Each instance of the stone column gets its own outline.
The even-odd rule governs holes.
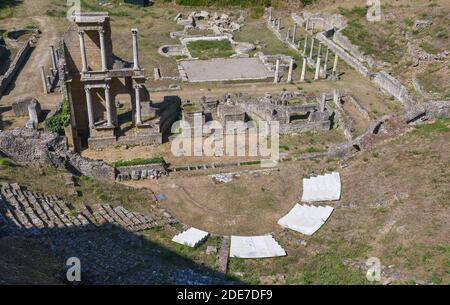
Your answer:
[[[322,93],[322,95],[320,107],[320,111],[323,112],[325,111],[326,101],[326,94],[324,93]]]
[[[140,91],[141,85],[137,84],[134,86],[135,90],[135,119],[136,125],[138,125],[142,124],[141,110],[140,97]]]
[[[268,10],[268,18],[269,24],[272,20],[272,7],[269,7]]]
[[[312,36],[311,46],[309,58],[312,59],[313,57],[314,46],[315,40],[314,36]]]
[[[80,46],[81,55],[82,61],[82,73],[84,73],[88,72],[88,65],[87,61],[85,45],[84,34],[85,34],[84,31],[79,31],[78,34],[79,34]]]
[[[91,129],[95,127],[94,123],[94,116],[92,100],[91,92],[89,87],[85,87],[86,98],[88,114],[88,118],[89,126]]]
[[[48,94],[48,90],[46,77],[44,68],[42,65],[40,69],[41,71],[41,77],[43,89],[43,92],[46,94]]]
[[[299,52],[301,48],[301,41],[300,39],[297,43],[297,48]]]
[[[105,87],[105,103],[107,114],[107,126],[109,127],[113,127],[114,125],[112,114],[112,109],[110,92],[110,88],[109,84],[106,84]]]
[[[321,59],[321,55],[319,54],[317,58],[315,73],[314,80],[318,80],[319,79],[320,69]]]
[[[338,56],[336,52],[335,55],[335,57],[333,67],[332,74],[335,75],[336,75],[337,71]]]
[[[53,72],[55,75],[57,71],[57,61],[54,48],[54,45],[50,45],[51,58],[52,62]]]
[[[329,49],[327,46],[326,52],[324,64],[324,67],[323,68],[325,76],[327,75],[327,68],[329,57]]]
[[[107,71],[107,60],[106,56],[105,37],[105,32],[102,28],[100,31],[99,29],[100,46],[101,52],[102,70],[103,71]]]
[[[289,27],[287,32],[285,40],[287,41],[285,42],[289,42],[290,38],[290,33],[291,35],[290,31],[291,33],[291,28]]]
[[[293,58],[290,59],[289,68],[287,82],[288,83],[290,83],[292,80],[292,75],[294,62]]]
[[[279,18],[277,24],[277,31],[279,32],[281,28],[281,18]]]
[[[306,33],[305,37],[304,46],[303,54],[306,55],[307,49],[308,38],[308,34]]]
[[[137,36],[138,30],[136,29],[132,29],[132,34],[133,52],[134,64],[133,69],[136,70],[140,70],[138,55],[138,49]]]
[[[305,77],[307,62],[307,58],[304,54],[303,56],[303,62],[301,76],[300,81],[304,82],[305,81]]]
[[[334,91],[333,89],[333,100],[336,105],[338,105],[340,103],[341,95],[340,97],[340,92],[335,89]]]
[[[316,23],[312,22],[311,33],[312,36],[314,33],[315,24]]]
[[[318,57],[321,56],[322,46],[322,42],[319,41],[318,56],[317,54]]]
[[[309,19],[307,19],[305,23],[305,30],[307,34],[309,27]]]
[[[295,44],[295,38],[296,34],[297,26],[298,25],[294,24],[292,38],[292,44]]]
[[[277,58],[276,63],[274,78],[274,83],[278,83],[279,77],[279,70],[280,60],[278,59]]]

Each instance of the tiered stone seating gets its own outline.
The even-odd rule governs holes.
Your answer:
[[[173,237],[172,241],[176,242],[177,243],[191,247],[195,247],[205,240],[206,240],[209,235],[209,233],[195,228],[189,228],[189,229]]]
[[[339,173],[333,172],[334,173],[329,173],[320,176],[308,178],[303,178],[303,187],[302,202],[329,201],[339,200],[341,195],[341,182]]]
[[[97,204],[92,208],[85,205],[79,211],[69,207],[66,203],[55,196],[50,196],[28,191],[23,189],[16,183],[10,184],[6,183],[1,186],[0,215],[1,215],[0,224],[11,226],[16,229],[20,229],[27,234],[47,234],[51,232],[51,229],[65,229],[90,230],[108,224],[117,226],[133,232],[141,231],[174,222],[174,219],[166,214],[162,215],[161,211],[155,210],[155,218],[137,213],[131,212],[122,207],[114,207],[108,204]]]
[[[286,255],[285,251],[271,235],[264,235],[262,236],[231,236],[230,257],[243,258],[266,258],[282,256]]]
[[[329,206],[324,207],[320,206],[316,207],[317,206],[301,205],[297,204],[288,214],[281,218],[277,223],[283,227],[288,228],[306,235],[311,235],[315,233],[326,221],[330,216],[333,210],[333,208]]]

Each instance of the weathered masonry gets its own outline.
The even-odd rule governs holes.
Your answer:
[[[70,104],[71,114],[71,124],[67,134],[70,142],[77,151],[86,146],[93,149],[100,149],[115,144],[150,144],[162,142],[162,136],[171,122],[178,117],[179,109],[179,103],[171,101],[154,104],[150,101],[150,97],[146,86],[144,72],[139,63],[138,44],[138,29],[131,29],[131,38],[133,49],[133,63],[118,58],[113,53],[109,17],[107,13],[79,13],[74,15],[73,22],[61,40],[59,51],[59,67],[63,94]],[[130,111],[120,111],[121,107]]]

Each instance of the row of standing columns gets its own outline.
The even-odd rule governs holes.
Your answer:
[[[318,80],[320,78],[320,74],[322,55],[322,49],[323,45],[321,42],[319,45],[318,53],[316,61],[315,66],[314,80]],[[303,61],[300,79],[301,82],[305,81],[306,70],[308,63],[308,57],[303,53]],[[291,57],[289,64],[289,68],[288,72],[287,83],[292,82],[292,78],[294,61]],[[330,51],[328,47],[326,51],[323,69],[326,78]],[[277,59],[275,69],[274,79],[274,83],[279,83],[279,71],[280,61],[281,60]],[[337,73],[338,55],[335,53],[334,61],[333,66],[332,75],[336,75]],[[311,56],[310,60],[313,58]]]
[[[105,105],[107,116],[107,127],[115,127],[116,121],[113,117],[113,113],[112,109],[113,107],[111,98],[110,85],[106,84],[100,87],[104,89],[105,97]],[[93,103],[92,98],[92,94],[91,90],[98,87],[95,87],[86,85],[84,88],[85,89],[88,114],[88,120],[90,128],[95,128],[95,121]],[[134,86],[135,106],[135,117],[136,125],[141,125],[142,123],[141,106],[140,91],[143,85],[137,84]]]
[[[117,119],[113,119],[113,107],[111,97],[110,85],[107,83],[102,85],[85,85],[84,89],[85,89],[88,117],[88,123],[90,128],[95,128],[95,120],[93,103],[91,90],[95,88],[103,88],[105,95],[105,102],[107,127],[114,128],[117,124]],[[135,119],[136,125],[142,124],[140,93],[142,85],[138,84],[134,84]],[[106,46],[105,39],[105,33],[104,29],[99,29],[99,35],[101,56],[102,68],[104,72],[108,71]],[[85,41],[84,37],[85,33],[83,30],[78,31],[79,37],[82,65],[82,73],[88,73],[88,65],[86,51]],[[137,39],[138,29],[132,29],[133,63],[133,70],[140,70],[138,51],[138,44]]]
[[[78,31],[79,37],[80,48],[82,64],[82,73],[88,73],[88,64],[86,52],[85,39],[85,31],[83,30]],[[105,30],[103,29],[98,30],[99,36],[101,56],[102,71],[107,71],[108,69],[107,57],[105,37]],[[133,57],[133,70],[140,70],[138,51],[138,44],[137,39],[138,29],[132,29],[132,35]]]
[[[308,63],[308,57],[311,62],[312,61],[314,52],[316,37],[314,36],[315,24],[313,20],[307,18],[305,25],[306,36],[305,37],[303,49],[303,62],[300,81],[304,81],[306,74],[306,67]],[[318,80],[320,77],[320,69],[322,68],[326,78],[330,53],[328,46],[325,55],[323,67],[321,66],[322,62],[322,42],[319,42],[319,47],[316,61],[314,66],[315,66],[314,80]],[[288,28],[284,41],[293,45],[296,46],[298,51],[301,52],[301,42],[300,40],[296,43],[297,24],[295,23],[291,34],[291,27]],[[273,28],[276,28],[278,32],[280,32],[281,26],[281,18],[275,19],[273,17],[272,8],[268,7],[268,25]],[[277,60],[275,70],[274,83],[279,83],[279,70],[280,60]],[[290,59],[287,82],[292,82],[293,59]],[[335,53],[332,75],[336,75],[337,71],[338,55]],[[309,55],[307,58],[308,42],[309,34],[311,35],[311,42],[309,51]]]

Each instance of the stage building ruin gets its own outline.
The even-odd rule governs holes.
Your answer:
[[[161,103],[152,103],[147,89],[145,85],[146,78],[144,72],[139,63],[138,44],[138,29],[131,29],[131,36],[133,51],[133,62],[127,62],[114,55],[111,37],[111,30],[108,13],[79,13],[74,15],[72,23],[62,38],[58,52],[58,60],[61,88],[64,96],[70,105],[71,115],[71,125],[66,131],[71,145],[77,150],[87,147],[94,149],[99,149],[112,145],[162,143],[164,134],[169,130],[172,122],[178,119],[180,111],[180,99],[167,97]]]

